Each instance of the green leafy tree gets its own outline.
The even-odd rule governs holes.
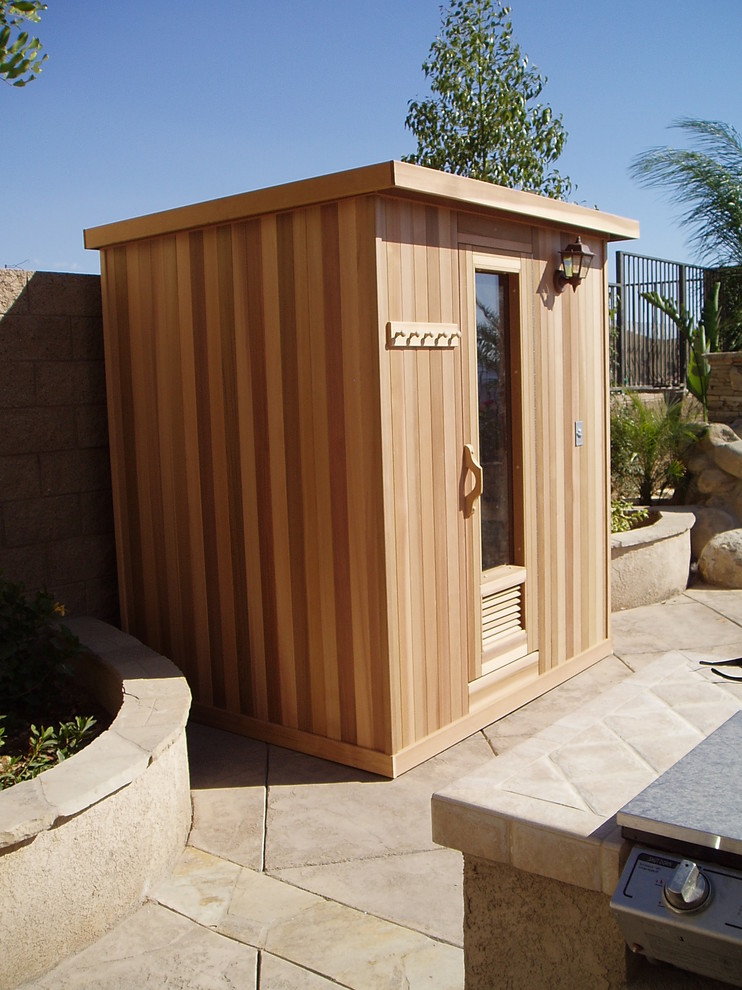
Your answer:
[[[514,41],[509,8],[499,0],[451,0],[448,8],[442,11],[442,27],[422,67],[432,93],[429,98],[409,101],[405,125],[415,135],[418,144],[416,152],[404,157],[406,161],[511,187],[542,193],[554,198],[565,198],[572,189],[571,181],[551,167],[561,154],[567,136],[560,116],[556,117],[549,107],[538,102],[546,81],[530,63]]]
[[[652,148],[636,157],[630,167],[630,174],[644,186],[664,188],[669,194],[670,200],[685,209],[681,221],[691,229],[691,244],[700,250],[701,254],[722,265],[742,265],[742,138],[732,126],[722,122],[685,118],[671,124],[689,136],[694,147],[687,149],[664,147]]]
[[[46,5],[38,0],[0,0],[0,78],[12,86],[23,87],[41,72],[42,64],[48,56],[39,57],[42,45],[39,39],[31,36],[23,28],[25,22],[38,22],[42,11],[46,10]]]

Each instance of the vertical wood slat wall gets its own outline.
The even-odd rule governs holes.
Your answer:
[[[530,647],[539,651],[539,672],[557,674],[567,661],[601,648],[608,638],[607,560],[605,285],[599,269],[576,291],[553,298],[550,277],[565,236],[557,231],[397,197],[367,196],[137,241],[102,251],[111,442],[124,627],[179,663],[189,679],[201,718],[281,743],[265,726],[287,728],[285,743],[384,772],[395,772],[389,758],[375,764],[367,753],[395,756],[459,724],[450,741],[475,728],[469,700],[470,659],[478,633],[472,620],[479,578],[471,572],[462,509],[462,444],[472,439],[468,341],[451,348],[389,348],[386,343],[387,321],[459,324],[467,303],[472,254],[488,250],[521,256],[523,364],[527,568],[526,605]],[[604,242],[588,237],[598,268],[604,260]],[[585,446],[574,448],[575,419],[585,423]],[[506,683],[492,711],[508,711]],[[339,744],[332,750],[306,742],[309,737]]]
[[[125,627],[156,649],[176,659],[188,677],[198,704],[388,754],[391,743],[385,619],[380,445],[373,201],[361,199],[133,243],[104,252],[109,400],[114,414],[111,427]]]

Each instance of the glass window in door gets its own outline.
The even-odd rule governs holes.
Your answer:
[[[479,458],[483,472],[483,490],[481,498],[481,535],[482,571],[513,562],[513,507],[509,329],[510,324],[508,275],[486,271],[477,271],[475,279],[479,446]]]

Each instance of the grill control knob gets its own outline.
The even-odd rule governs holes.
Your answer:
[[[701,873],[697,864],[689,860],[683,860],[676,870],[671,880],[664,884],[663,891],[667,904],[676,911],[692,911],[701,908],[708,899],[710,892],[710,885],[705,876]]]

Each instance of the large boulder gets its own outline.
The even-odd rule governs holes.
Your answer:
[[[713,454],[716,466],[736,478],[742,478],[742,440],[736,440],[715,447]]]
[[[739,520],[730,512],[716,506],[694,506],[695,524],[691,531],[691,557],[693,561],[698,561],[704,549],[711,539],[719,534],[735,529],[739,526]]]
[[[709,540],[701,553],[698,565],[700,575],[706,583],[726,588],[742,589],[742,529],[737,528],[718,534]]]

